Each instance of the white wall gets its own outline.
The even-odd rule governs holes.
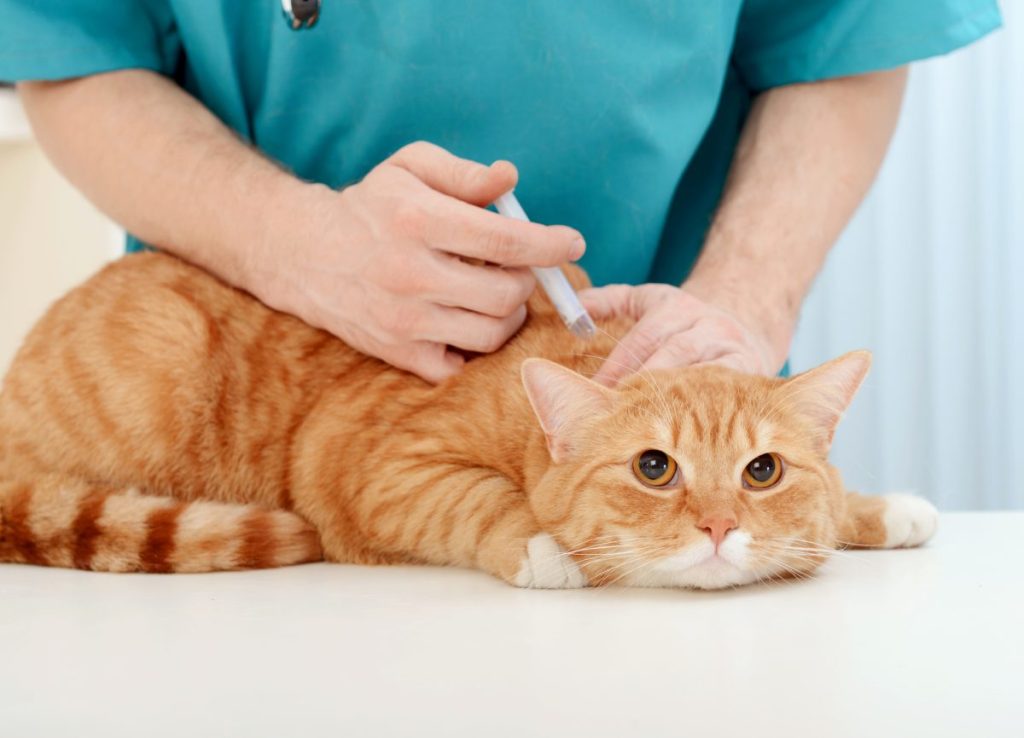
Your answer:
[[[848,349],[866,346],[875,352],[874,369],[838,435],[833,458],[852,487],[870,491],[916,489],[947,509],[1024,507],[1024,236],[1024,5],[1010,1],[1003,6],[1007,28],[963,52],[914,66],[900,126],[882,173],[866,203],[834,251],[805,307],[793,354],[794,369],[803,369]]]
[[[123,237],[115,226],[97,211],[58,174],[28,137],[7,90],[0,90],[0,376],[4,373],[24,335],[51,302],[94,271],[105,261],[118,255],[123,248]]]

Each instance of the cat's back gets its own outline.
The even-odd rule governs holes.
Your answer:
[[[285,439],[324,384],[366,360],[331,335],[263,306],[256,299],[171,256],[151,253],[129,255],[110,265],[55,303],[29,334],[5,378],[0,400],[0,458],[89,477],[137,479],[142,471],[181,492],[201,494],[202,480],[190,479],[184,470],[242,467],[270,473],[285,462],[277,457]]]
[[[21,375],[65,370],[69,381],[82,372],[67,371],[96,365],[119,379],[170,378],[181,370],[192,372],[199,366],[231,360],[237,370],[271,370],[270,364],[281,364],[329,353],[335,362],[354,359],[353,352],[338,340],[290,316],[273,311],[248,294],[227,285],[202,270],[167,254],[143,253],[126,256],[109,265],[56,302],[30,332],[12,364],[6,383],[17,382]]]

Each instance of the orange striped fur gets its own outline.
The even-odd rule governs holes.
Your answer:
[[[166,254],[138,254],[113,264],[56,303],[29,335],[4,381],[0,402],[0,561],[110,571],[189,572],[269,567],[321,560],[370,564],[414,562],[479,568],[518,585],[550,586],[537,561],[546,534],[582,576],[574,581],[598,584],[624,579],[614,554],[644,540],[643,552],[629,554],[641,568],[703,534],[695,520],[712,508],[734,512],[756,541],[788,536],[815,543],[814,552],[764,555],[783,560],[783,567],[764,564],[757,578],[811,570],[838,544],[886,545],[883,503],[847,495],[826,458],[832,430],[856,386],[837,399],[805,379],[805,398],[793,389],[801,381],[751,377],[711,366],[635,376],[615,392],[595,390],[584,376],[594,372],[628,324],[604,323],[602,336],[586,344],[571,338],[542,299],[534,297],[527,325],[503,350],[470,361],[462,374],[437,388],[349,348],[339,341]],[[553,461],[544,413],[545,376],[528,396],[518,374],[527,357],[544,357],[576,371],[564,399],[604,391],[602,410],[571,427],[569,460]],[[790,462],[784,491],[757,497],[738,488],[734,473],[739,460],[768,443]],[[646,490],[629,472],[631,456],[655,445],[672,454],[687,471],[683,485],[669,495]],[[838,404],[831,419],[814,418],[813,402]],[[535,364],[539,376],[554,371]]]

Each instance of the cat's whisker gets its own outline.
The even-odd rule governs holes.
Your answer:
[[[565,552],[569,554],[576,553],[580,553],[593,550],[620,548],[624,546],[619,542],[609,542],[611,543],[600,544],[573,549]]]
[[[770,545],[778,548],[783,547],[787,550],[819,554],[823,556],[833,556],[842,557],[863,562],[864,559],[851,552],[841,550],[812,541],[793,537],[788,537],[782,542],[774,541],[762,542],[766,545]]]
[[[624,552],[623,556],[624,560],[617,563],[611,566],[601,566],[600,570],[596,572],[602,579],[606,579],[609,574],[618,570],[628,565],[637,560],[637,558],[634,552]],[[607,562],[593,562],[600,565]],[[584,562],[584,566],[590,563],[592,562]]]
[[[612,559],[651,553],[664,550],[666,546],[676,540],[675,536],[648,536],[638,539],[633,539],[628,542],[622,540],[622,534],[607,534],[593,539],[591,544],[561,552],[557,557],[564,558],[584,558],[584,563],[599,559]]]
[[[632,535],[626,540],[623,533],[615,533],[587,538],[585,542],[587,546],[609,542],[619,543],[625,545],[634,542],[638,542],[642,543],[672,541],[678,540],[678,535],[673,533],[661,535],[645,535],[637,537]],[[563,533],[555,532],[555,537],[563,540],[572,537]]]
[[[759,581],[767,581],[780,580],[786,577],[801,579],[805,579],[810,577],[812,572],[798,569],[792,566],[783,560],[778,559],[771,557],[766,557],[766,563],[774,567],[778,570],[773,572],[766,577],[761,577]]]
[[[821,546],[825,546],[825,544],[820,541],[811,539],[805,539],[794,536],[786,536],[783,540],[790,541],[796,543],[804,543],[812,545]]]
[[[634,545],[624,546],[616,546],[618,550],[613,552],[603,551],[597,551],[595,555],[616,555],[620,556],[627,555],[655,553],[666,550],[664,544],[651,544],[638,546]],[[583,555],[588,555],[585,551]]]
[[[833,548],[828,546],[811,545],[799,543],[795,543],[791,544],[775,544],[778,545],[784,545],[790,548],[821,552],[825,554],[829,554],[850,555],[850,554]]]
[[[656,393],[662,396],[658,398],[662,401],[663,410],[671,417],[671,409],[663,396],[663,392],[657,384],[649,370],[645,370],[647,374],[641,374],[641,376]],[[630,365],[624,362],[611,360],[598,354],[586,353],[581,353],[580,357],[594,358],[603,361],[609,361],[614,365],[631,369]],[[648,410],[653,418],[658,418],[658,414]],[[638,369],[637,373],[640,373]]]
[[[629,576],[651,564],[651,562],[645,559],[641,559],[638,565],[618,575],[615,579],[608,583],[608,586],[616,584],[621,581],[625,580]]]
[[[787,548],[795,550],[799,549],[800,550],[820,552],[827,555],[835,552],[835,549],[829,547],[813,545],[809,545],[800,543],[774,542],[775,543],[767,543],[764,545]]]
[[[813,556],[823,559],[826,559],[834,555],[845,561],[852,561],[862,565],[870,564],[865,558],[846,553],[831,551],[820,551],[800,549],[785,548],[787,549],[776,549],[776,553],[789,553],[797,557],[802,557],[809,558]]]
[[[637,548],[631,547],[621,552],[621,557],[626,557],[632,560],[636,560],[642,558],[646,561],[648,556],[653,556],[663,550],[661,547],[645,547]],[[629,564],[629,560],[607,570],[603,573],[610,573],[620,568],[625,564]]]
[[[604,557],[623,556],[625,550],[620,547],[615,547],[610,549],[604,550],[574,551],[560,553],[559,557],[585,557],[589,558],[598,557]]]
[[[795,557],[809,560],[813,559],[819,559],[822,563],[826,560],[831,557],[829,552],[814,551],[802,549],[775,549],[772,553],[783,554],[789,554]]]
[[[621,581],[623,577],[643,566],[648,563],[644,560],[637,556],[634,556],[615,566],[601,572],[603,580],[601,586],[605,587],[613,585]],[[624,572],[612,578],[608,577],[616,572]],[[637,564],[638,560],[641,563],[634,568],[626,568]]]
[[[771,542],[778,543],[795,544],[799,544],[822,549],[825,550],[835,550],[832,546],[827,545],[817,540],[805,539],[794,536],[787,536],[771,539]]]
[[[792,566],[794,562],[813,563],[811,564],[821,563],[813,560],[811,556],[801,552],[792,552],[785,550],[763,550],[757,551],[762,558],[778,566],[794,571],[799,571]],[[781,556],[787,556],[791,559],[796,561],[791,563]]]
[[[603,544],[596,546],[588,547],[566,551],[567,554],[585,553],[592,552],[601,552],[615,550],[621,550],[625,548],[619,543],[610,543],[608,544]]]
[[[626,551],[617,551],[613,553],[603,554],[578,554],[576,558],[580,558],[585,563],[592,561],[606,561],[616,559],[621,559],[625,556],[632,556],[632,552]]]
[[[767,568],[763,573],[759,574],[758,581],[770,582],[782,579],[785,575],[790,574],[786,566],[772,559],[767,559],[761,564]]]
[[[595,326],[597,330],[613,340],[617,346],[621,346],[627,350],[633,360],[639,363],[636,373],[644,377],[655,392],[660,401],[668,419],[673,416],[671,405],[667,397],[662,389],[657,383],[652,372],[643,365],[636,353],[626,347],[624,343],[606,330],[599,326]]]

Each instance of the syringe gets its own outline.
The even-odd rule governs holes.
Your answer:
[[[569,330],[578,337],[586,339],[591,338],[596,332],[595,325],[583,306],[565,275],[558,267],[543,268],[535,266],[532,271]],[[507,217],[528,222],[529,219],[513,193],[509,191],[497,199],[494,204],[500,214]]]

